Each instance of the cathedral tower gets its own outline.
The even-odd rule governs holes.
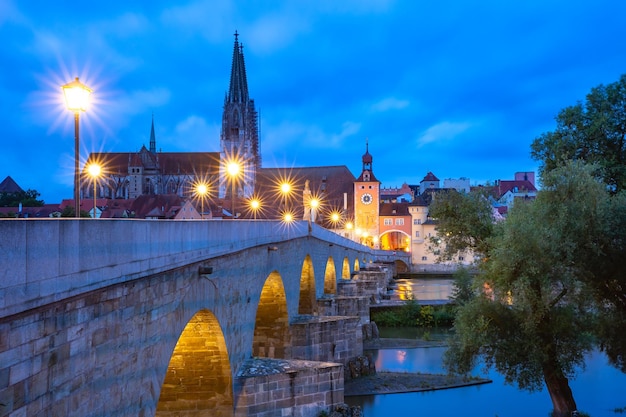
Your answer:
[[[368,145],[366,141],[366,151],[362,158],[362,173],[354,183],[354,200],[355,228],[361,243],[373,247],[378,247],[379,227],[380,189],[380,183],[375,177],[373,173],[372,166],[373,159],[368,150]]]
[[[234,33],[235,38],[229,89],[224,102],[220,140],[220,185],[219,194],[221,198],[232,198],[232,190],[235,190],[235,198],[243,198],[251,196],[254,192],[256,174],[261,166],[261,159],[259,149],[258,115],[253,100],[249,98],[247,80],[242,46],[238,40],[238,32]],[[239,165],[239,173],[233,188],[232,179],[226,171],[226,165],[235,160]]]

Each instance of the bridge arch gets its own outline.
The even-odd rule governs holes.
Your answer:
[[[276,271],[272,271],[265,281],[261,293],[256,315],[253,339],[253,356],[273,358],[285,358],[291,339],[290,334],[287,301],[284,287],[281,275]]]
[[[316,313],[316,294],[314,270],[313,263],[311,257],[307,254],[303,262],[302,266],[300,282],[300,293],[298,310],[298,314],[307,315],[312,315]]]
[[[161,390],[156,409],[156,417],[182,416],[196,416],[202,410],[211,411],[211,415],[220,416],[233,416],[233,388],[229,358],[223,333],[218,321],[214,314],[205,308],[195,314],[187,323],[179,337],[171,356]]]
[[[342,264],[342,276],[341,274],[342,279],[350,279],[351,276],[350,271],[350,265],[348,257],[344,257]]]
[[[337,281],[337,277],[334,260],[331,255],[327,260],[324,277],[324,294],[336,294],[336,290],[337,286],[336,281]]]

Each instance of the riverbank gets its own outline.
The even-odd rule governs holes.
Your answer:
[[[344,382],[344,396],[351,396],[400,393],[447,389],[489,383],[493,382],[487,379],[454,375],[416,373],[378,372],[374,375],[370,375],[349,380]],[[383,349],[403,349],[446,346],[446,342],[439,340],[406,339],[392,338],[381,338],[364,341],[364,350]]]
[[[455,388],[489,383],[493,382],[491,380],[472,377],[468,377],[452,375],[432,374],[385,372],[378,372],[374,375],[370,375],[350,380],[344,382],[344,396],[353,396],[415,392],[426,391]]]

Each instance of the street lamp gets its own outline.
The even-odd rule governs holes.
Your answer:
[[[198,195],[201,200],[201,219],[203,219],[204,213],[204,200],[209,191],[208,186],[204,183],[200,183],[196,185],[195,190],[196,194]]]
[[[337,229],[337,225],[341,218],[341,216],[339,212],[337,211],[333,211],[330,215],[330,221],[332,222],[334,230],[335,229]]]
[[[315,223],[317,210],[321,204],[319,199],[317,198],[312,198],[309,203],[311,211],[311,216],[309,220],[310,223]]]
[[[100,176],[102,172],[102,168],[99,164],[94,162],[90,164],[87,168],[89,175],[92,177],[94,189],[94,193],[93,197],[94,201],[93,210],[93,217],[95,220],[96,216],[96,205],[97,199],[96,201],[97,187],[97,180],[99,176]]]
[[[233,219],[235,219],[235,191],[236,181],[240,173],[241,169],[241,164],[236,161],[232,161],[227,164],[227,172],[231,180],[231,192],[232,202],[231,206],[232,214]]]
[[[258,198],[254,198],[249,201],[249,204],[250,208],[253,212],[254,218],[255,221],[257,218],[257,212],[260,208],[261,204],[260,200]]]
[[[283,210],[287,211],[288,210],[287,205],[287,197],[289,193],[290,193],[292,188],[290,183],[286,181],[285,181],[280,184],[279,189],[283,196]]]
[[[76,217],[80,217],[80,204],[79,200],[80,194],[79,159],[79,115],[80,111],[85,111],[88,103],[88,100],[92,90],[80,82],[77,76],[74,81],[62,86],[67,107],[69,110],[74,112],[75,128],[75,137],[74,192],[75,214]]]

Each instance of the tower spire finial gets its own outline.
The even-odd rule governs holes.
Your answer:
[[[150,152],[155,153],[156,153],[156,143],[154,125],[154,114],[152,111],[152,121],[151,125],[150,142],[149,147],[150,145]]]

